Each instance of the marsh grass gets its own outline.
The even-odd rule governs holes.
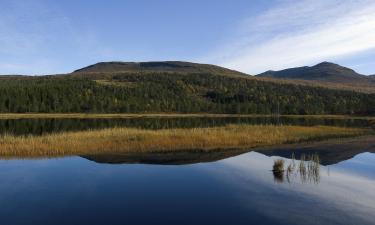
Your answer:
[[[285,170],[285,175],[288,182],[288,183],[292,182],[290,181],[299,174],[301,182],[304,183],[308,182],[316,184],[320,182],[320,160],[319,155],[315,153],[315,154],[308,155],[302,154],[299,161],[298,167],[296,167],[295,159],[294,154],[293,154],[289,164],[286,171]],[[276,179],[280,180],[280,175],[278,175]],[[283,177],[284,173],[282,173]]]
[[[372,133],[372,131],[367,129],[334,127],[326,126],[315,126],[309,127],[299,126],[247,125],[228,125],[223,127],[179,129],[150,130],[130,128],[114,128],[99,130],[58,133],[39,136],[20,136],[4,135],[0,137],[0,156],[5,157],[16,157],[20,156],[29,157],[44,157],[78,155],[108,153],[136,153],[159,152],[192,151],[212,151],[235,148],[248,148],[306,141],[320,140],[328,138],[349,137],[363,135]]]
[[[277,182],[282,183],[284,180],[284,165],[285,161],[282,159],[278,159],[274,161],[273,170],[274,180]]]
[[[284,165],[285,161],[282,159],[278,159],[274,161],[273,170],[273,171],[278,173],[280,172],[284,172]]]

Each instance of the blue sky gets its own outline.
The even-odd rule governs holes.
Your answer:
[[[216,64],[252,74],[258,73],[271,69],[281,69],[298,66],[313,65],[322,61],[332,61],[355,69],[362,74],[375,74],[375,1],[371,0],[251,0],[226,1],[202,0],[177,1],[173,0],[133,0],[108,0],[104,1],[80,0],[0,0],[0,74],[44,74],[65,73],[101,61],[142,61],[181,60]]]

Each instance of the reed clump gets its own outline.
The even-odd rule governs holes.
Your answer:
[[[284,164],[286,162],[282,159],[278,159],[274,161],[273,169],[272,171],[274,175],[274,180],[279,183],[282,183],[284,180]]]
[[[273,172],[280,173],[284,172],[284,160],[280,159],[278,159],[274,161],[273,170]]]
[[[252,125],[228,125],[223,127],[180,129],[150,130],[130,128],[113,128],[100,130],[58,133],[39,136],[20,136],[4,135],[0,137],[0,156],[5,157],[19,156],[42,157],[78,155],[102,153],[136,153],[159,152],[190,151],[197,151],[197,149],[205,151],[210,151],[221,150],[231,148],[249,148],[305,141],[318,140],[327,138],[348,137],[363,135],[368,134],[373,131],[367,129],[335,127],[327,126],[315,126],[311,127],[297,126]]]
[[[297,177],[296,176],[298,173],[303,184],[304,183],[308,182],[312,183],[316,183],[316,184],[320,182],[320,160],[319,155],[315,153],[315,154],[308,155],[302,154],[299,161],[298,167],[296,166],[294,153],[292,156],[289,164],[285,172],[285,175],[288,183],[291,183],[293,177]],[[276,162],[281,160],[283,159],[278,159],[277,161],[276,159],[273,167],[274,175],[275,180],[279,181],[283,181],[284,176],[284,171],[278,172],[281,174],[275,174],[275,168]]]

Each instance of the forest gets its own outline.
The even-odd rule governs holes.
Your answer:
[[[338,90],[304,85],[270,82],[238,76],[217,75],[208,73],[142,72],[118,72],[109,74],[73,74],[50,76],[3,77],[0,81],[0,113],[153,113],[220,113],[243,114],[282,114],[289,115],[298,114],[302,115],[313,114],[375,115],[375,94],[369,94],[346,90]]]

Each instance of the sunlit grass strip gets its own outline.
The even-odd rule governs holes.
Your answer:
[[[43,136],[34,136],[20,137],[7,135],[0,137],[0,156],[6,156],[10,157],[15,156],[57,156],[121,152],[128,153],[162,152],[185,151],[194,151],[198,150],[211,151],[230,148],[248,148],[279,144],[323,139],[330,138],[360,136],[358,135],[372,134],[373,131],[367,129],[320,126],[307,127],[301,126],[245,125],[228,125],[224,127],[184,129],[149,130],[128,128],[114,128],[95,131],[68,132],[64,133],[51,134]]]

